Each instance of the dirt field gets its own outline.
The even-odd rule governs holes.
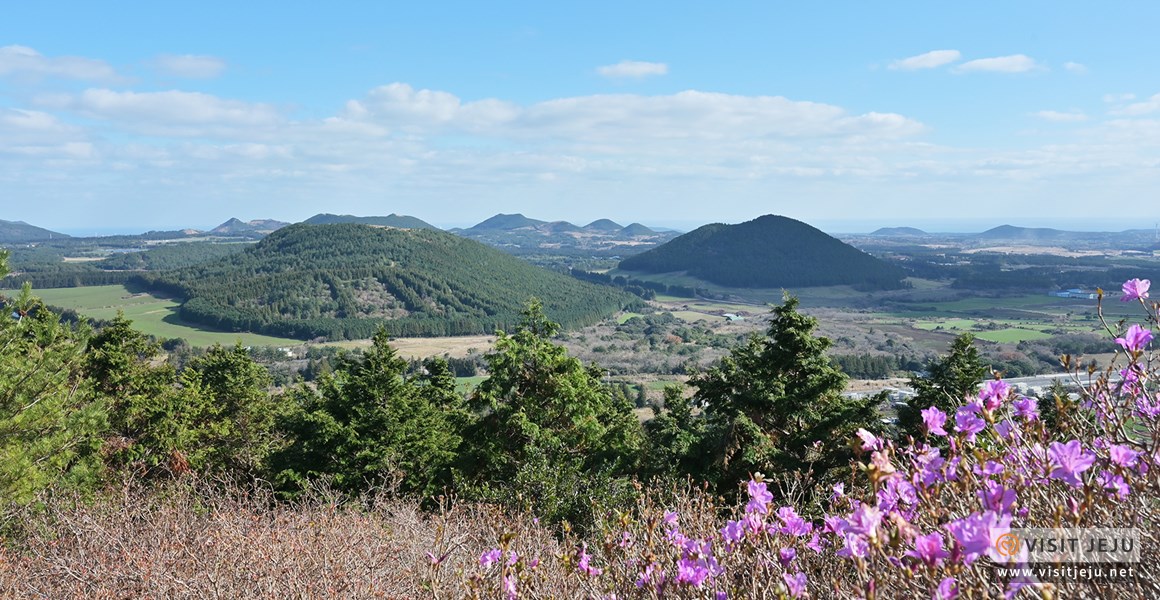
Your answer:
[[[473,352],[480,354],[490,351],[495,341],[495,336],[486,336],[480,335],[437,338],[391,338],[390,345],[404,358],[422,358],[447,355],[458,358],[467,356]],[[356,340],[358,341],[337,342],[332,345],[346,348],[355,348],[370,346],[371,340]]]

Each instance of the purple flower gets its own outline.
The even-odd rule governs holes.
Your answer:
[[[673,511],[666,511],[663,517],[662,522],[666,525],[671,527],[675,527],[678,523],[679,516],[677,512]]]
[[[679,583],[690,585],[696,587],[701,587],[710,574],[704,559],[696,559],[689,557],[684,557],[678,563],[678,570],[676,580]]]
[[[1096,459],[1095,454],[1085,451],[1080,440],[1073,440],[1064,445],[1056,441],[1051,444],[1048,453],[1053,465],[1053,469],[1050,474],[1051,478],[1058,479],[1075,487],[1082,487],[1083,483],[1078,475],[1092,466]]]
[[[868,451],[881,449],[883,446],[881,441],[874,434],[863,428],[857,430],[856,434],[862,442],[861,447],[862,451]]]
[[[583,544],[579,555],[579,559],[577,565],[577,571],[590,576],[598,576],[602,574],[602,569],[594,567],[590,565],[591,556],[586,552],[586,543]]]
[[[966,434],[966,439],[971,442],[975,440],[975,435],[984,429],[986,424],[981,418],[977,416],[978,406],[972,403],[968,403],[956,411],[956,431]]]
[[[947,417],[945,413],[934,406],[932,406],[921,411],[922,418],[928,432],[935,435],[942,436],[946,436],[947,434],[943,427],[946,422]]]
[[[504,592],[507,600],[514,600],[517,596],[516,578],[515,578],[514,574],[504,575],[502,579]]]
[[[994,552],[993,540],[1000,535],[1009,531],[1010,515],[1000,515],[992,511],[987,511],[983,513],[973,513],[967,517],[953,521],[945,525],[959,546],[965,564],[969,564],[984,554],[990,555],[992,559],[1005,562],[1007,557],[1003,557]]]
[[[1134,278],[1124,282],[1122,288],[1123,295],[1120,300],[1126,302],[1141,299],[1145,299],[1149,297],[1150,280]]]
[[[844,483],[840,482],[832,485],[832,493],[830,497],[830,501],[833,502],[840,498],[844,497]]]
[[[1115,464],[1122,467],[1130,468],[1135,466],[1141,453],[1132,449],[1126,445],[1121,445],[1117,444],[1109,447],[1109,456],[1111,461]]]
[[[817,554],[821,554],[825,546],[825,542],[821,538],[819,534],[815,533],[810,540],[806,545],[806,547],[812,550]]]
[[[999,380],[992,380],[983,384],[979,394],[979,398],[983,405],[988,410],[993,411],[999,407],[1010,391],[1010,387],[1005,381]]]
[[[1024,419],[1029,422],[1039,420],[1038,402],[1035,398],[1027,397],[1020,397],[1013,402],[1016,416]]]
[[[1153,339],[1153,335],[1150,330],[1142,328],[1137,324],[1132,324],[1123,337],[1116,338],[1114,341],[1128,351],[1133,352],[1141,351]]]
[[[876,537],[878,528],[883,518],[883,513],[875,507],[866,504],[862,504],[854,511],[846,522],[845,527],[845,531],[872,538]]]
[[[778,509],[778,518],[782,521],[783,525],[781,529],[781,533],[797,537],[801,537],[807,535],[812,532],[813,528],[812,524],[806,521],[797,515],[793,507],[783,507]]]
[[[480,566],[486,568],[502,559],[502,551],[497,548],[483,552],[479,560]]]
[[[807,576],[803,573],[799,572],[794,574],[784,573],[782,576],[789,594],[791,598],[801,598],[806,594],[807,586]]]
[[[844,542],[844,547],[836,552],[836,556],[848,558],[854,557],[861,558],[866,556],[869,552],[869,545],[865,537],[851,533],[846,533],[841,536]]]
[[[1004,419],[996,423],[995,424],[995,430],[1000,439],[1009,440],[1013,432],[1018,428],[1015,423],[1009,419]]]
[[[1009,514],[1016,499],[1016,492],[1012,489],[1006,489],[1001,484],[989,479],[984,482],[985,489],[978,491],[977,493],[985,509],[996,511],[1003,514]]]
[[[1098,480],[1101,486],[1110,493],[1108,497],[1122,500],[1127,498],[1130,494],[1131,488],[1127,485],[1122,476],[1114,474],[1105,470],[1099,474]]]
[[[905,553],[905,555],[916,559],[924,563],[929,566],[936,566],[941,563],[943,559],[949,557],[949,553],[943,548],[943,538],[940,533],[935,532],[928,535],[916,537],[914,541],[914,549]]]
[[[779,550],[779,561],[783,568],[786,568],[796,558],[797,554],[795,548],[789,547],[791,548],[783,548]]]
[[[726,542],[735,543],[741,540],[745,534],[744,526],[742,521],[734,521],[730,520],[725,527],[720,530],[723,538]]]
[[[932,596],[932,600],[956,600],[958,596],[958,589],[956,580],[952,577],[947,577],[942,580]]]
[[[768,514],[768,504],[772,501],[773,497],[771,493],[767,490],[767,484],[763,482],[759,483],[751,479],[748,484],[748,492],[750,499],[746,507],[746,512],[751,513]]]

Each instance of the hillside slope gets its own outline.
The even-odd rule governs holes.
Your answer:
[[[375,216],[361,217],[350,215],[339,215],[324,213],[314,216],[304,221],[305,224],[318,225],[344,223],[353,223],[388,227],[437,230],[438,228],[416,217],[392,213],[386,216]]]
[[[22,221],[9,221],[0,219],[0,243],[18,243],[43,240],[67,238],[70,236],[28,224]]]
[[[753,288],[768,287],[851,285],[878,288],[896,288],[905,274],[900,268],[888,264],[838,240],[807,224],[781,216],[767,215],[751,221],[735,225],[716,224],[706,225],[643,253],[625,259],[619,264],[620,269],[649,273],[681,272],[718,285]]]
[[[310,225],[298,224],[278,230],[242,252],[204,264],[152,277],[138,278],[149,287],[183,296],[182,319],[225,330],[244,330],[304,339],[318,337],[355,339],[369,337],[384,323],[393,336],[480,334],[514,326],[523,305],[533,296],[541,298],[550,317],[568,327],[591,323],[631,303],[633,298],[612,288],[590,284],[534,266],[485,245],[444,232],[422,229],[394,229],[355,224]]]

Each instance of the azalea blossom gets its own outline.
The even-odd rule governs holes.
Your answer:
[[[1134,278],[1123,282],[1121,301],[1125,302],[1142,299],[1145,299],[1149,297],[1150,280]]]
[[[947,434],[943,427],[947,418],[946,414],[935,406],[932,406],[921,411],[922,418],[928,432],[938,436],[946,436]]]
[[[1073,440],[1065,444],[1055,442],[1051,443],[1048,453],[1053,465],[1053,469],[1050,474],[1051,478],[1061,480],[1075,487],[1082,487],[1083,483],[1079,475],[1092,466],[1096,459],[1094,454],[1083,449],[1082,443],[1078,440]]]
[[[1133,352],[1141,351],[1144,347],[1148,345],[1153,338],[1153,334],[1150,330],[1142,328],[1137,324],[1133,324],[1122,337],[1115,338],[1115,342],[1128,351]]]

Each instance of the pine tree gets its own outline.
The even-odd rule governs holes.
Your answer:
[[[407,364],[389,344],[389,334],[382,328],[374,336],[372,346],[360,357],[342,357],[332,373],[320,376],[316,390],[303,384],[287,392],[288,403],[300,407],[280,417],[278,426],[290,439],[288,446],[272,455],[271,464],[276,479],[289,495],[298,492],[313,479],[324,478],[341,491],[353,494],[396,479],[399,491],[427,496],[437,493],[450,481],[450,466],[460,447],[463,412],[455,406],[453,381],[444,361],[430,363],[434,373],[406,379]]]
[[[104,405],[83,374],[84,348],[90,332],[84,325],[73,327],[61,323],[59,317],[31,295],[30,287],[26,285],[19,296],[6,302],[0,316],[0,498],[7,502],[23,503],[33,499],[36,493],[51,485],[84,489],[97,483],[102,475],[99,451],[107,423]],[[6,252],[0,252],[0,278],[6,274]]]
[[[988,370],[974,344],[974,335],[965,332],[952,342],[949,353],[940,359],[932,360],[927,367],[925,375],[917,375],[910,378],[909,383],[917,394],[908,400],[906,407],[899,410],[899,428],[901,435],[922,436],[921,411],[933,406],[948,414],[953,414],[965,399],[976,394]]]
[[[490,376],[479,385],[472,399],[472,408],[483,415],[469,431],[467,449],[461,461],[462,469],[479,494],[505,500],[521,494],[541,515],[554,520],[583,520],[590,496],[600,493],[608,480],[634,471],[642,444],[641,427],[631,411],[631,403],[602,381],[603,374],[597,367],[587,367],[552,341],[560,326],[547,319],[539,302],[534,301],[523,311],[523,321],[513,334],[499,333],[494,352],[486,356]]]
[[[858,428],[879,429],[874,399],[854,399],[841,396],[847,379],[824,353],[831,344],[830,339],[814,336],[817,320],[797,312],[798,300],[787,295],[783,304],[773,309],[771,322],[765,336],[753,336],[743,345],[735,349],[716,366],[690,381],[696,388],[695,401],[704,409],[707,419],[708,454],[713,462],[703,477],[718,484],[719,490],[727,491],[754,472],[801,471],[812,469],[819,474],[847,463],[850,438]]]

